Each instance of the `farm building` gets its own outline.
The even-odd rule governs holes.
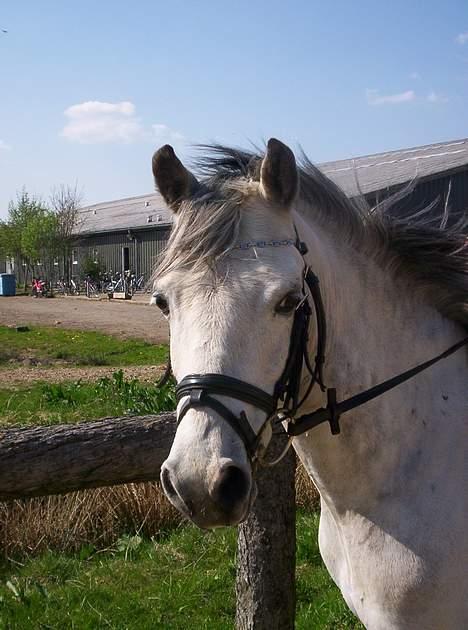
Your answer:
[[[468,138],[449,142],[435,144],[320,164],[319,168],[350,196],[364,195],[372,206],[416,179],[417,184],[411,193],[394,205],[392,212],[403,213],[411,209],[415,211],[435,202],[434,212],[442,213],[446,203],[454,214],[468,209]],[[80,276],[83,261],[87,256],[99,261],[107,271],[119,271],[130,268],[138,276],[143,274],[148,280],[155,262],[166,244],[171,226],[171,215],[158,192],[151,194],[92,205],[81,209],[80,238],[73,252],[73,275]]]
[[[130,270],[138,276],[143,275],[148,279],[155,262],[165,246],[170,232],[172,217],[159,193],[156,193],[92,205],[82,209],[79,222],[80,236],[76,247],[72,253],[72,263],[73,275],[81,276],[83,261],[88,257],[99,261],[106,271],[111,272]]]

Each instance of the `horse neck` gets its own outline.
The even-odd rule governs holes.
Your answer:
[[[328,327],[325,374],[325,385],[337,388],[338,401],[351,396],[406,370],[438,354],[463,337],[461,327],[443,317],[411,289],[404,278],[397,279],[366,256],[343,245],[338,249],[321,229],[312,229],[298,218],[301,234],[309,246],[309,263],[320,280]],[[350,509],[350,502],[361,503],[373,502],[396,484],[406,482],[410,468],[421,453],[426,463],[438,458],[437,449],[446,447],[446,440],[457,440],[457,430],[463,417],[462,402],[466,376],[466,352],[462,350],[448,359],[449,364],[442,362],[392,391],[341,417],[341,435],[332,437],[328,425],[322,425],[297,440],[296,449],[324,498],[345,510]],[[308,411],[325,404],[320,391],[308,400]],[[446,428],[441,438],[441,422]],[[312,357],[315,349],[311,344],[310,351]]]

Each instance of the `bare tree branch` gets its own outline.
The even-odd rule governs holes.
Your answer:
[[[53,189],[50,198],[50,204],[58,220],[57,236],[60,247],[60,254],[63,260],[63,268],[65,276],[69,281],[71,274],[70,260],[74,244],[82,226],[82,217],[80,211],[83,199],[83,192],[79,190],[76,182],[74,186],[68,185],[61,185]]]

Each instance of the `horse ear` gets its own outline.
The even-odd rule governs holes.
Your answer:
[[[260,172],[260,186],[262,193],[267,200],[285,206],[290,206],[296,197],[298,189],[298,172],[294,155],[290,148],[275,138],[272,138],[268,141],[266,154],[262,162]]]
[[[192,173],[185,168],[170,145],[165,145],[153,154],[152,163],[152,169],[156,185],[167,204],[175,212],[177,212],[182,201],[190,197],[195,193],[199,186],[198,182]]]

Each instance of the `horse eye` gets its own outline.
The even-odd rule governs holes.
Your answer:
[[[167,299],[165,298],[163,294],[162,294],[157,293],[154,297],[154,302],[159,309],[160,309],[165,316],[169,315],[169,307]]]
[[[275,310],[277,313],[284,314],[288,314],[295,310],[301,300],[301,296],[295,293],[289,293],[276,305]]]

